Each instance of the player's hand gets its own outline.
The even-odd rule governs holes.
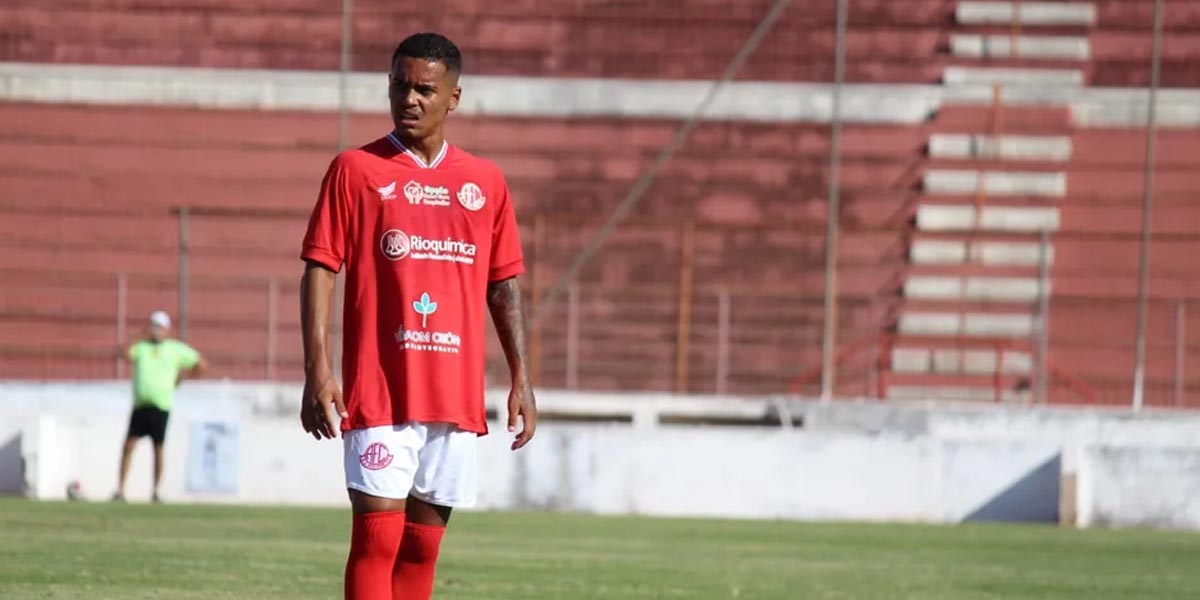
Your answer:
[[[306,377],[301,406],[300,418],[305,431],[313,436],[316,440],[336,438],[340,427],[339,417],[343,419],[348,418],[348,412],[345,407],[341,391],[331,373]]]
[[[532,386],[527,382],[514,385],[508,399],[508,419],[507,428],[510,433],[516,433],[519,419],[522,427],[520,431],[516,436],[511,448],[515,451],[523,447],[533,438],[537,423],[537,408]]]

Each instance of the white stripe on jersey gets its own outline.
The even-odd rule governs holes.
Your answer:
[[[441,149],[431,162],[427,164],[422,158],[409,149],[395,136],[394,132],[390,132],[386,137],[400,150],[414,160],[421,169],[432,169],[437,167],[445,157],[448,152],[448,142],[444,141]]]

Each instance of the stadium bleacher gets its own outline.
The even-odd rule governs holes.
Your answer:
[[[1145,137],[1139,87],[1147,84],[1151,1],[977,3],[942,0],[851,0],[846,81],[885,87],[848,94],[847,103],[914,84],[938,96],[929,115],[896,102],[879,121],[849,109],[842,136],[839,337],[848,348],[837,390],[843,395],[968,399],[1029,398],[1022,384],[1033,374],[1040,233],[1049,232],[1049,357],[1061,379],[1049,399],[1079,403],[1080,381],[1098,403],[1128,403],[1133,361],[1133,328]],[[215,376],[294,379],[300,375],[296,294],[298,241],[321,175],[338,142],[336,112],[11,101],[0,103],[0,276],[6,281],[0,299],[0,376],[19,378],[113,377],[118,275],[126,274],[127,332],[153,307],[176,307],[179,207],[189,207],[189,339],[213,358]],[[540,382],[547,386],[756,394],[785,393],[820,361],[829,128],[825,122],[789,119],[775,122],[706,121],[658,179],[634,217],[581,276],[574,310],[562,302],[552,308],[538,339]],[[462,42],[471,75],[700,81],[716,77],[770,3],[756,0],[731,8],[707,2],[582,7],[574,1],[533,2],[388,3],[359,0],[354,31],[354,70],[381,73],[397,32],[430,22]],[[0,8],[0,62],[173,67],[333,71],[339,66],[340,16],[327,2],[193,1],[183,7],[127,0],[84,3],[16,0]],[[669,137],[676,121],[618,114],[542,117],[471,113],[452,119],[452,141],[501,164],[516,196],[534,288],[550,285]],[[1148,372],[1154,402],[1171,402],[1178,302],[1198,298],[1193,250],[1200,244],[1200,208],[1191,201],[1200,123],[1183,110],[1164,110],[1156,178]],[[834,12],[829,2],[802,1],[793,6],[737,78],[741,81],[828,83],[833,78]],[[1173,88],[1199,88],[1200,2],[1168,4],[1162,83]],[[388,129],[384,114],[357,114],[350,120],[350,140],[367,141]],[[1200,344],[1200,309],[1188,310],[1185,346]],[[1200,380],[1192,375],[1186,388],[1197,406]],[[818,389],[812,377],[799,381],[803,394]],[[686,304],[686,332],[681,336],[679,313]],[[693,285],[680,293],[684,269]]]

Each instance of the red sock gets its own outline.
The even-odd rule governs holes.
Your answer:
[[[353,515],[351,545],[346,567],[344,593],[346,600],[384,600],[391,597],[391,574],[404,533],[405,513],[400,511],[359,514]]]
[[[429,600],[432,594],[436,564],[445,527],[413,523],[409,522],[404,529],[403,540],[395,565],[393,576],[393,600]]]

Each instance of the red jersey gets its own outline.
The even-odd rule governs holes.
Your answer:
[[[446,144],[428,165],[391,134],[363,147],[341,153],[330,163],[305,236],[301,257],[337,271],[346,265],[343,362],[342,373],[348,418],[341,423],[344,430],[419,421],[453,423],[465,431],[487,433],[484,403],[484,378],[486,291],[488,283],[522,274],[524,266],[515,217],[504,176],[494,164]]]

